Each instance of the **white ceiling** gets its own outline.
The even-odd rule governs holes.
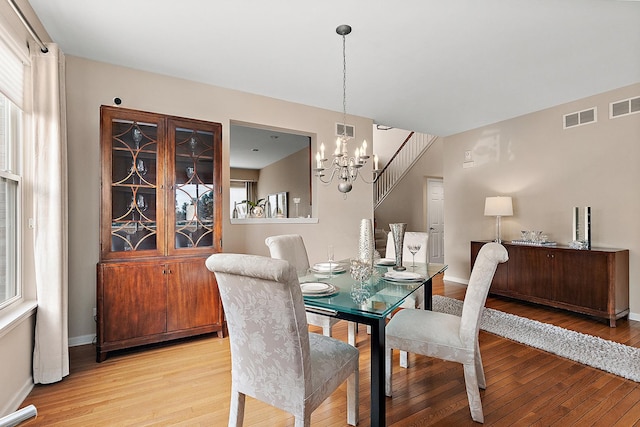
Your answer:
[[[444,136],[514,117],[640,81],[640,2],[611,0],[358,0],[244,0],[29,0],[48,32],[67,54],[192,80],[342,112],[342,38],[334,32],[338,24],[350,24],[354,30],[347,38],[347,112],[372,118],[375,123]]]
[[[230,138],[233,142],[230,146],[230,166],[234,168],[257,169],[261,169],[294,153],[304,149],[310,150],[310,138],[307,136],[237,125],[232,124],[230,127]]]

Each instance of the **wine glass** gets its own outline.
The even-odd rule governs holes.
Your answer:
[[[192,166],[190,166],[186,168],[186,173],[189,181],[193,177],[195,173],[195,168]]]
[[[139,179],[139,183],[142,184],[143,179],[142,177],[147,174],[147,169],[142,159],[138,159],[137,164],[135,168]],[[135,185],[135,181],[134,179],[134,183]]]
[[[409,244],[408,243],[407,248],[410,252],[412,255],[412,263],[411,267],[416,267],[415,262],[415,255],[421,248],[421,244]]]
[[[148,171],[142,159],[138,159],[137,165],[136,169],[137,168],[138,173],[142,176],[146,175],[147,171]]]
[[[142,133],[137,127],[133,129],[133,141],[134,139],[136,149],[140,149],[140,145],[139,145],[142,140]]]
[[[327,259],[329,263],[329,274],[332,275],[333,266],[334,258],[334,249],[333,245],[328,245],[327,250]]]
[[[138,195],[136,205],[137,203],[137,208],[139,212],[143,212],[147,210],[148,206],[146,203],[146,202],[143,195]]]

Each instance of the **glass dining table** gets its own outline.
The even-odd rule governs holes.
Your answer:
[[[324,284],[331,285],[332,291],[330,295],[303,292],[305,306],[307,311],[371,326],[371,427],[386,425],[385,391],[385,332],[386,318],[398,308],[409,296],[418,297],[417,292],[423,292],[424,309],[432,309],[432,278],[446,270],[447,264],[418,264],[414,267],[407,266],[406,272],[389,279],[385,278],[385,274],[393,272],[392,266],[377,265],[371,278],[361,286],[350,274],[350,260],[339,261],[336,270],[329,273],[323,270],[318,272],[310,270],[309,274],[300,277],[299,280],[303,289]],[[362,290],[367,298],[362,301]]]

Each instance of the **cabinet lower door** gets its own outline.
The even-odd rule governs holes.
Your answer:
[[[515,292],[527,296],[549,300],[553,298],[554,292],[552,278],[553,258],[552,254],[548,251],[537,248],[522,247],[517,250],[513,251],[509,254],[509,283],[513,283]]]
[[[556,255],[554,267],[554,287],[555,291],[554,300],[582,307],[603,311],[607,311],[609,296],[609,271],[607,254],[600,253],[574,252],[565,251]]]
[[[169,332],[222,324],[222,313],[215,275],[206,268],[205,263],[206,258],[196,258],[194,259],[185,259],[174,262],[168,264],[170,272],[169,276],[167,299],[168,303],[167,320],[167,328]]]
[[[167,325],[166,314],[167,309],[166,290],[166,280],[162,264],[156,263],[131,265],[132,263],[101,265],[101,276],[102,308],[102,329],[103,335],[101,341],[106,342],[112,342],[164,333]]]

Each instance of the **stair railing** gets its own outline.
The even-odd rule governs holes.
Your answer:
[[[381,172],[375,183],[374,190],[374,209],[378,207],[398,183],[427,150],[437,137],[433,135],[413,132],[410,133],[391,158]]]

